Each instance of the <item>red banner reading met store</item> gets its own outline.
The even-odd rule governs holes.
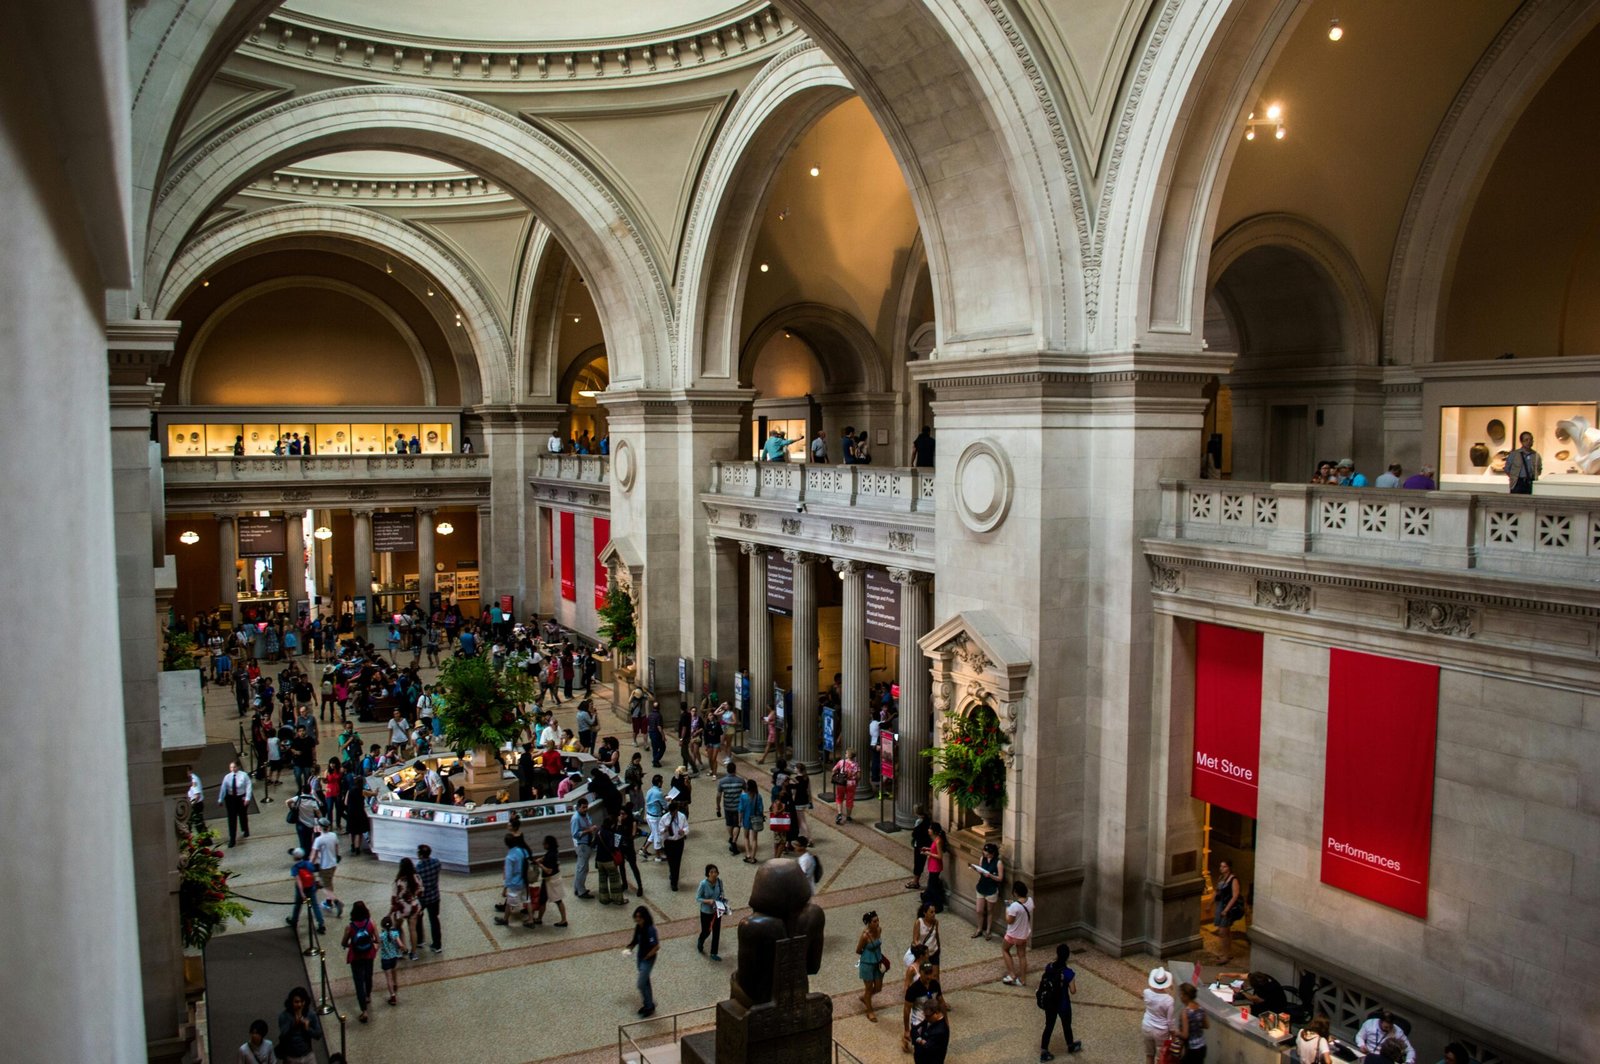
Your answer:
[[[1439,677],[1439,667],[1336,649],[1331,650],[1321,876],[1322,882],[1422,918],[1427,916]]]
[[[1263,634],[1199,622],[1196,637],[1194,758],[1191,791],[1194,797],[1251,818],[1257,816],[1261,714]]]

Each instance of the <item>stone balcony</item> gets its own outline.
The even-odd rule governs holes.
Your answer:
[[[714,536],[856,559],[877,564],[932,571],[934,558],[935,481],[932,470],[900,467],[743,462],[711,462],[709,490],[701,495]]]
[[[563,453],[542,453],[537,456],[534,471],[529,477],[529,484],[537,500],[543,504],[595,516],[608,516],[610,511],[610,456]]]
[[[1575,581],[1593,586],[1600,582],[1600,499],[1566,498],[1201,480],[1164,482],[1159,542],[1225,545],[1273,554],[1349,560],[1364,565],[1399,565],[1435,570],[1469,570],[1541,581]]]
[[[538,480],[609,486],[610,458],[604,455],[555,454],[545,453],[538,456],[534,478]]]
[[[424,500],[453,504],[486,502],[489,492],[490,464],[485,454],[335,455],[233,458],[166,458],[162,464],[168,510],[226,507],[274,509],[285,503],[315,507],[343,508],[352,504],[397,505]]]

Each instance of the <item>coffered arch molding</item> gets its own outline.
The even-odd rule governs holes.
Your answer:
[[[1422,364],[1436,360],[1458,252],[1478,194],[1504,144],[1528,104],[1574,48],[1600,23],[1600,0],[1527,0],[1511,17],[1461,87],[1424,158],[1403,215],[1388,276],[1383,323],[1384,361],[1393,364]]]
[[[1307,220],[1284,212],[1258,215],[1240,222],[1219,238],[1209,257],[1207,291],[1213,290],[1228,268],[1252,250],[1269,247],[1289,249],[1313,264],[1330,282],[1339,297],[1341,338],[1345,365],[1376,366],[1379,361],[1378,321],[1357,263],[1343,244],[1329,232]]]
[[[758,324],[743,347],[739,363],[739,383],[747,384],[751,381],[757,358],[770,339],[781,330],[791,331],[804,340],[821,362],[830,392],[843,391],[876,395],[885,391],[888,376],[873,337],[863,324],[842,310],[819,303],[790,304],[773,312]]]
[[[542,298],[541,279],[548,270],[551,258],[559,256],[559,243],[541,221],[535,220],[533,231],[524,246],[518,273],[511,322],[512,380],[524,388],[528,396],[541,396],[549,393],[541,390],[540,353],[538,349],[550,309]]]
[[[154,304],[157,317],[168,318],[195,284],[227,262],[270,244],[328,238],[358,259],[375,262],[380,255],[400,259],[433,282],[449,303],[419,299],[433,314],[451,345],[461,383],[464,406],[490,400],[484,396],[484,383],[507,378],[511,355],[510,340],[481,280],[439,241],[388,216],[356,207],[328,205],[291,205],[250,213],[204,232],[184,249],[170,269]],[[446,305],[459,309],[464,328],[455,329],[453,319],[447,320]]]
[[[676,379],[676,323],[665,278],[635,220],[603,181],[565,148],[536,129],[496,109],[459,96],[427,89],[364,86],[323,91],[250,115],[197,149],[169,178],[157,196],[146,263],[146,283],[152,287],[210,211],[252,177],[267,170],[330,151],[354,149],[408,150],[447,159],[493,180],[522,199],[557,236],[589,282],[615,367],[615,380],[626,387],[662,387]],[[509,360],[505,361],[487,391],[492,396],[511,395]]]

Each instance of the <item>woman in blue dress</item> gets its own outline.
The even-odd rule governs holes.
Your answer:
[[[863,914],[862,921],[864,926],[857,943],[856,952],[859,956],[858,973],[864,987],[861,999],[865,1007],[867,1019],[872,1022],[879,1022],[873,1004],[873,995],[882,989],[883,976],[886,968],[882,951],[882,934],[878,915],[874,910]]]

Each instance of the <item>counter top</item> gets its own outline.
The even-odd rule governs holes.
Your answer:
[[[1277,1049],[1291,1045],[1292,1032],[1269,1031],[1262,1028],[1253,1009],[1249,1020],[1241,1020],[1241,1007],[1232,1003],[1232,996],[1223,997],[1213,991],[1210,979],[1197,985],[1197,1002],[1210,1018],[1213,1031],[1220,1025],[1254,1042]],[[1175,962],[1169,966],[1177,983],[1193,982],[1194,964],[1186,962]]]

